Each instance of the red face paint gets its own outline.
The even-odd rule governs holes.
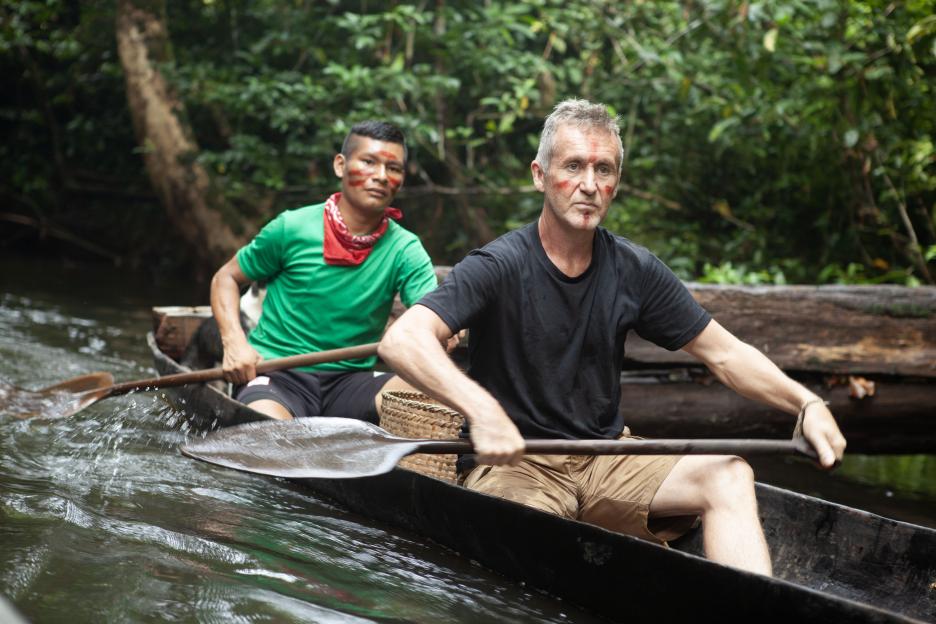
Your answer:
[[[365,181],[366,180],[347,180],[347,185],[351,187],[359,187],[364,185]]]
[[[388,181],[392,189],[395,191],[401,186],[401,179],[399,178],[388,177]]]
[[[610,195],[613,193],[614,187],[615,186],[604,186],[604,191],[606,195]]]
[[[385,151],[378,151],[377,154],[382,157],[391,161],[400,161],[399,155],[391,152]]]
[[[356,177],[361,176],[363,175],[363,171],[359,169],[348,168],[348,172],[349,176],[352,176]]]

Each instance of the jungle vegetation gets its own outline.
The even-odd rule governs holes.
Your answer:
[[[543,118],[560,99],[576,96],[603,102],[622,118],[625,155],[623,184],[606,226],[654,250],[683,278],[728,283],[864,283],[933,284],[936,273],[936,0],[802,0],[562,1],[174,0],[1,0],[0,5],[0,246],[85,254],[158,271],[192,270],[204,277],[280,210],[319,201],[336,187],[330,162],[349,126],[365,118],[386,118],[407,130],[411,149],[407,186],[397,203],[438,264],[453,264],[468,250],[535,217],[542,205],[528,174]]]

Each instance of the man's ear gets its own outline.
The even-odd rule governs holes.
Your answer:
[[[537,161],[534,160],[531,164],[531,171],[535,188],[540,192],[544,192],[545,188],[545,172]]]
[[[335,155],[333,162],[333,167],[335,175],[339,178],[343,178],[344,169],[346,164],[346,160],[342,152]]]

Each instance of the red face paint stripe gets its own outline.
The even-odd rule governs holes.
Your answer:
[[[394,153],[385,151],[378,151],[377,153],[378,155],[390,160],[400,162],[400,156]]]

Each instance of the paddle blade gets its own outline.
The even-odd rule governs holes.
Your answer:
[[[113,376],[106,372],[96,372],[67,380],[63,382],[34,391],[27,390],[0,382],[0,413],[8,414],[20,419],[25,419],[37,417],[58,418],[69,416],[95,402],[107,394],[107,390],[113,385]]]
[[[114,385],[114,379],[111,373],[107,372],[96,372],[72,378],[54,385],[44,388],[36,392],[43,393],[67,392],[78,393],[99,389]]]
[[[223,429],[209,434],[202,439],[183,445],[180,449],[185,456],[222,466],[253,473],[289,478],[352,478],[376,475],[391,471],[402,457],[414,451],[419,442],[391,436],[375,425],[361,421],[343,418],[313,417],[280,422],[262,421]]]

